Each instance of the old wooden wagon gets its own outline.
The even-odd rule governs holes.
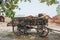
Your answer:
[[[48,26],[48,19],[47,19],[43,17],[44,18],[40,17],[15,17],[12,21],[13,32],[17,34],[18,35],[30,33],[35,33],[39,35],[40,36],[47,36],[49,32],[49,30],[45,27]],[[14,30],[14,27],[17,26],[17,31]]]

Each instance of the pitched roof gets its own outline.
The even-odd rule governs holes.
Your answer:
[[[48,17],[48,19],[52,19],[51,20],[53,19],[49,16],[47,15],[44,17]]]
[[[0,18],[4,18],[4,16],[0,16]]]
[[[59,14],[55,16],[54,15],[53,19],[55,23],[60,24],[60,21],[55,21],[60,19],[58,19],[58,16],[60,16],[60,14]]]

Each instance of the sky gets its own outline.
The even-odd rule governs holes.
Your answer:
[[[51,17],[55,16],[56,14],[57,16],[56,8],[58,4],[54,4],[50,6],[46,5],[46,3],[41,3],[37,0],[32,0],[30,4],[30,2],[20,2],[19,0],[18,5],[20,9],[21,10],[17,9],[13,10],[17,13],[15,15],[23,16],[27,16],[31,15],[35,16],[39,14],[40,13],[45,13]]]

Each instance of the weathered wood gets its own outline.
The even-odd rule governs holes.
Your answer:
[[[18,22],[25,21],[23,22],[27,25],[46,25],[48,23],[48,19],[44,18],[40,18],[36,17],[37,18],[32,18],[22,17],[18,17],[20,18],[15,18],[14,17],[14,22],[18,21]],[[16,23],[15,22],[15,24],[16,24]],[[16,19],[16,21],[15,20]]]

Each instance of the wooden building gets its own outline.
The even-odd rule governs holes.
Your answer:
[[[5,20],[6,19],[2,16],[0,16],[0,22],[4,22]]]

